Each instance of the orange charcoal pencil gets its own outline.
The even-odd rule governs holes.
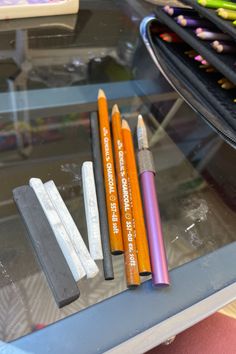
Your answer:
[[[129,126],[127,122],[123,120],[122,125],[122,132],[125,154],[128,175],[129,179],[130,189],[132,201],[132,208],[134,221],[136,241],[138,260],[139,271],[140,275],[147,275],[151,274],[151,269],[148,244],[143,209],[140,189],[135,156],[134,147],[131,132]]]
[[[140,281],[138,265],[137,254],[133,224],[133,219],[131,202],[130,198],[129,189],[128,177],[126,168],[125,155],[124,151],[123,144],[120,113],[117,105],[114,105],[112,112],[112,121],[113,143],[115,155],[115,163],[117,175],[117,179],[119,196],[120,202],[122,230],[123,236],[124,248],[125,268],[127,284],[128,288],[133,288],[139,285]]]
[[[109,120],[108,111],[107,100],[104,91],[100,89],[98,93],[98,102],[99,124],[101,145],[103,165],[106,198],[107,210],[109,229],[110,245],[112,254],[116,255],[124,252],[121,226],[119,205],[114,164]]]

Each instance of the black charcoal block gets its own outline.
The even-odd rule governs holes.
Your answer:
[[[13,190],[13,197],[26,226],[30,240],[36,253],[43,270],[45,274],[54,297],[59,308],[69,304],[78,298],[80,294],[78,287],[75,281],[54,234],[37,198],[33,190],[30,186],[22,186]]]

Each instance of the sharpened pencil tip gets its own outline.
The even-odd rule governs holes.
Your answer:
[[[119,109],[117,104],[115,104],[112,109],[112,115],[116,114],[114,113],[119,113]]]
[[[179,24],[182,26],[187,26],[187,20],[184,18],[183,18],[179,20]]]
[[[211,45],[214,49],[218,47],[219,44],[220,46],[220,42],[218,41],[213,41]]]
[[[122,122],[122,129],[126,129],[130,131],[130,129],[129,125],[127,121],[123,119]]]
[[[137,130],[137,134],[138,144],[139,150],[144,149],[148,149],[149,147],[147,135],[147,131],[146,128],[142,115],[139,115],[138,117]]]
[[[101,89],[99,89],[98,94],[98,99],[101,98],[106,98],[106,96],[103,90]]]
[[[197,36],[198,37],[202,39],[204,38],[204,32],[201,32],[196,34]]]
[[[219,44],[220,45],[217,45],[213,48],[219,53],[221,53],[223,50],[223,45]]]
[[[142,114],[138,115],[138,126],[144,126],[144,123],[142,115],[140,115]]]

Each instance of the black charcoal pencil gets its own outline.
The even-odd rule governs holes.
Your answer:
[[[92,112],[90,119],[91,130],[92,144],[92,148],[94,168],[95,182],[97,194],[99,213],[100,223],[101,237],[103,253],[103,260],[104,276],[105,280],[110,280],[114,279],[114,274],[113,269],[112,258],[110,248],[109,234],[109,230],[107,216],[106,200],[105,195],[105,188],[104,184],[103,169],[101,151],[100,141],[99,134],[99,126],[97,112]]]

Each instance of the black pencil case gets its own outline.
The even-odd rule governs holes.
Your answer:
[[[196,0],[182,0],[182,4],[183,3],[190,6],[195,9],[198,13],[209,20],[216,25],[219,29],[228,34],[236,41],[236,28],[233,26],[232,21],[228,21],[223,19],[217,15],[216,11],[217,10],[204,7],[198,4]]]
[[[227,78],[236,85],[236,75],[235,64],[234,66],[236,60],[235,55],[224,54],[220,54],[216,53],[214,49],[212,49],[209,42],[198,39],[192,29],[188,27],[181,27],[173,18],[169,16],[164,12],[162,8],[157,8],[156,11],[157,19],[166,25],[181,38],[201,55],[213,66]]]
[[[156,65],[168,80],[186,101],[190,105],[220,134],[229,142],[234,145],[236,144],[236,115],[235,104],[233,100],[236,95],[236,90],[232,90],[228,91],[224,90],[217,84],[218,74],[214,73],[208,74],[199,68],[199,64],[184,53],[191,48],[188,43],[168,43],[163,41],[154,30],[160,28],[164,31],[170,31],[168,27],[163,27],[163,23],[153,17],[151,21],[146,21],[146,28],[144,36],[146,36],[146,45]]]

